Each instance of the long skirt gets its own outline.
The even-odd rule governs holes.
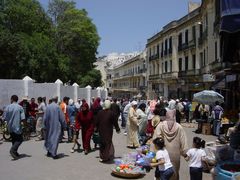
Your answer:
[[[100,148],[100,158],[104,161],[112,160],[114,158],[114,154],[115,152],[114,147],[112,142],[107,142],[101,141]]]
[[[94,129],[92,128],[94,127],[86,127],[82,126],[82,137],[83,149],[89,151],[91,149],[90,144],[91,138],[93,134]]]

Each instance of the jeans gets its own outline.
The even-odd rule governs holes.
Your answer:
[[[220,134],[220,128],[221,124],[220,120],[214,119],[213,124],[213,134],[219,136]]]
[[[201,168],[194,167],[190,167],[190,180],[202,180],[202,173],[203,169]]]
[[[13,133],[10,133],[12,141],[12,146],[10,150],[12,152],[15,154],[17,154],[18,149],[20,145],[21,145],[23,141],[23,137],[22,134],[18,134],[11,132]]]
[[[121,127],[125,128],[126,126],[126,121],[128,117],[128,113],[124,113],[123,111],[122,116],[122,120]]]
[[[67,125],[68,141],[72,141],[73,137],[73,126],[69,124],[70,125]]]
[[[155,177],[158,178],[159,176],[161,180],[169,180],[172,176],[174,173],[173,167],[169,168],[168,169],[164,171],[160,171],[158,170],[160,176],[157,175],[157,173],[155,173]],[[156,170],[157,172],[158,167]]]

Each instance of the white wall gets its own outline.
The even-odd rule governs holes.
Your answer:
[[[100,93],[96,90],[87,91],[87,88],[78,88],[77,86],[77,93],[78,94],[74,93],[76,87],[72,86],[65,86],[61,84],[53,83],[34,83],[34,81],[28,80],[30,81],[22,80],[10,80],[0,79],[0,106],[1,110],[4,106],[10,104],[10,99],[12,95],[17,95],[19,98],[19,102],[21,101],[23,96],[28,96],[29,99],[33,97],[33,98],[37,99],[39,97],[46,97],[47,101],[51,98],[55,96],[59,96],[59,102],[64,96],[71,97],[69,98],[76,100],[75,96],[82,99],[86,99],[88,103],[89,102],[91,97],[99,97],[100,94],[100,98],[105,99],[107,94],[107,90],[103,89],[100,90]]]

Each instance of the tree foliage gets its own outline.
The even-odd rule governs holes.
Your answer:
[[[26,75],[27,75],[40,82],[53,81],[59,78],[64,81],[68,81],[80,83],[86,83],[85,79],[91,77],[91,82],[95,82],[91,86],[99,86],[99,79],[100,77],[97,71],[93,70],[93,63],[96,60],[97,48],[99,44],[99,38],[96,27],[88,16],[87,11],[76,9],[74,1],[56,0],[52,0],[50,1],[48,14],[46,13],[37,0],[7,0],[0,12],[0,66],[2,67],[0,73],[0,78],[21,78]],[[94,73],[98,74],[97,77]]]

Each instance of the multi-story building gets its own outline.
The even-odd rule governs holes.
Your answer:
[[[94,68],[97,69],[101,71],[102,78],[103,84],[104,82],[104,87],[107,88],[111,93],[112,81],[112,77],[111,79],[113,72],[113,68],[118,65],[135,56],[139,53],[136,52],[132,52],[134,53],[120,53],[122,54],[115,53],[111,53],[105,56],[99,57],[98,60],[93,64],[97,67]]]
[[[143,97],[141,96],[146,96],[146,90],[147,84],[146,73],[147,69],[146,62],[146,50],[138,55],[132,58],[131,58],[124,62],[114,67],[114,70],[112,76],[113,85],[112,86],[112,96],[115,97],[130,98],[136,96]]]
[[[156,96],[192,98],[193,93],[204,89],[208,89],[215,80],[215,75],[213,71],[221,66],[220,51],[220,39],[218,33],[214,27],[214,23],[217,15],[215,1],[211,0],[203,0],[201,5],[191,11],[185,16],[166,25],[159,33],[148,39],[147,44],[147,51],[149,67],[149,71],[148,94],[150,99]]]
[[[139,55],[129,60],[118,66],[114,66],[108,74],[109,80],[113,85],[111,89],[116,96],[132,96],[142,91],[140,90],[146,88],[147,98],[151,99],[157,96],[185,98],[192,99],[193,93],[206,89],[213,89],[223,94],[225,98],[225,102],[229,108],[239,108],[240,96],[239,92],[240,88],[240,40],[240,24],[238,23],[240,18],[240,5],[232,3],[227,0],[202,0],[201,5],[192,4],[187,15],[164,26],[162,30],[147,40],[146,49],[146,61],[140,61]],[[146,74],[139,75],[137,72],[138,67],[141,69],[147,68]],[[219,9],[222,1],[226,7]],[[142,76],[142,80],[138,79]]]

